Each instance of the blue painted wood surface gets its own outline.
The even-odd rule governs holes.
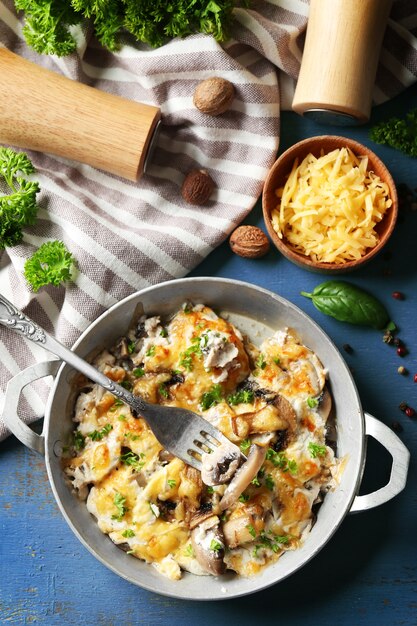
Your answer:
[[[324,626],[417,625],[417,475],[415,461],[417,450],[417,418],[410,419],[397,407],[403,400],[417,409],[417,384],[412,381],[417,369],[417,211],[407,211],[402,214],[388,248],[391,258],[381,255],[367,266],[342,278],[370,290],[383,301],[400,330],[399,334],[410,351],[402,360],[393,348],[382,342],[382,332],[343,324],[318,312],[309,301],[300,296],[300,290],[309,291],[326,277],[309,273],[289,263],[274,249],[263,259],[247,260],[233,255],[226,243],[210,255],[192,274],[237,278],[268,288],[295,303],[318,322],[338,346],[352,370],[365,409],[388,425],[398,422],[403,430],[398,434],[412,453],[407,487],[398,497],[376,509],[346,517],[341,527],[320,553],[300,571],[279,584],[246,598],[211,603],[178,601],[147,592],[119,578],[94,559],[77,540],[61,516],[50,489],[43,459],[28,451],[13,436],[0,445],[0,624],[80,625],[84,626],[173,625],[252,624],[257,623]],[[354,129],[319,126],[292,113],[283,113],[281,151],[305,136],[323,134],[343,134],[368,144],[384,160],[397,182],[417,188],[417,160],[372,143],[368,136],[370,125],[392,115],[402,115],[417,104],[417,85],[397,98],[374,109],[370,124]],[[387,482],[390,470],[390,456],[371,439],[368,446],[368,458],[361,492],[373,491]],[[246,222],[263,226],[259,202]],[[393,290],[405,293],[404,301],[392,299]],[[396,370],[402,364],[409,370],[408,376],[400,376]],[[342,349],[347,342],[354,349],[350,355]]]

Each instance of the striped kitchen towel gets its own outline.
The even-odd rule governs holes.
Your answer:
[[[124,97],[157,105],[161,108],[163,122],[152,164],[145,176],[136,185],[89,167],[40,153],[28,153],[36,168],[41,191],[38,197],[39,210],[36,225],[26,228],[22,244],[0,251],[0,292],[69,347],[84,329],[107,308],[132,292],[159,282],[187,275],[204,257],[221,244],[250,211],[260,196],[264,179],[276,156],[279,142],[280,109],[289,107],[299,68],[309,7],[307,0],[253,0],[249,9],[235,9],[236,20],[232,39],[222,46],[209,36],[195,35],[182,40],[174,40],[159,49],[146,49],[142,46],[124,45],[116,55],[103,50],[89,33],[77,29],[77,53],[64,58],[38,56],[26,45],[22,33],[22,24],[14,9],[13,0],[0,0],[0,44],[29,60],[71,78]],[[374,93],[375,104],[391,98],[417,79],[417,9],[415,0],[395,0],[385,38]],[[24,262],[43,242],[61,238],[77,260],[77,271],[73,281],[65,287],[44,287],[36,295],[29,289],[23,276]],[[36,361],[46,360],[42,350],[0,327],[0,415],[7,382],[13,375]],[[214,75],[226,77],[236,86],[236,95],[231,110],[215,118],[200,113],[192,104],[193,91],[200,80]],[[201,208],[185,204],[179,191],[185,174],[192,169],[204,167],[215,181],[216,189],[207,205]],[[49,386],[41,381],[22,401],[22,417],[29,422],[42,414]],[[8,434],[0,421],[0,441]]]

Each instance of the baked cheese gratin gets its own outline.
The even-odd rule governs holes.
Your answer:
[[[248,578],[275,561],[286,551],[297,549],[314,523],[316,510],[325,493],[336,485],[338,462],[332,445],[333,419],[331,397],[326,386],[326,371],[316,355],[299,341],[290,329],[279,330],[256,347],[232,324],[205,305],[187,303],[172,317],[164,322],[159,316],[144,317],[113,347],[102,352],[95,360],[94,365],[107,376],[152,403],[183,407],[197,412],[220,429],[230,441],[240,447],[244,461],[220,447],[211,454],[204,453],[201,473],[174,457],[161,446],[144,420],[109,392],[84,379],[78,388],[74,414],[75,429],[72,443],[63,461],[65,474],[96,520],[100,530],[129,554],[150,563],[162,574],[173,580],[180,580],[182,569],[197,575],[220,575],[228,569]]]

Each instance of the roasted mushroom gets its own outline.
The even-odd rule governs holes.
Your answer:
[[[241,463],[242,456],[238,448],[233,444],[224,443],[219,446],[211,453],[204,453],[202,456],[202,467],[201,474],[202,480],[206,485],[213,486],[223,484],[230,481]]]
[[[321,418],[326,422],[331,412],[332,406],[332,400],[331,395],[327,387],[324,387],[323,391],[319,399],[318,412]]]
[[[219,504],[219,508],[223,511],[236,501],[257,474],[265,459],[267,449],[252,443],[247,460],[236,472],[233,478],[227,487]]]
[[[254,541],[254,534],[259,535],[264,528],[264,521],[262,515],[262,507],[252,504],[243,508],[240,515],[229,520],[223,524],[223,532],[226,545],[230,548],[234,548],[245,543]]]
[[[197,560],[203,569],[209,573],[215,575],[220,575],[224,573],[226,568],[224,561],[224,553],[225,545],[223,533],[220,526],[220,519],[215,515],[213,515],[203,521],[194,528],[191,533],[191,540],[195,555]]]

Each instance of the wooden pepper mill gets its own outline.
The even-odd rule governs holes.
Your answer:
[[[156,135],[156,130],[160,117],[160,108],[122,98],[85,85],[52,72],[20,57],[6,49],[0,47],[0,74],[2,81],[0,104],[0,142],[23,148],[52,154],[87,164],[110,173],[135,181],[143,174],[146,162]]]
[[[293,110],[302,115],[310,117],[316,121],[338,125],[354,125],[364,123],[369,120],[372,102],[372,94],[382,42],[392,3],[392,0],[310,0],[310,9],[305,43],[299,76],[292,104]]]

